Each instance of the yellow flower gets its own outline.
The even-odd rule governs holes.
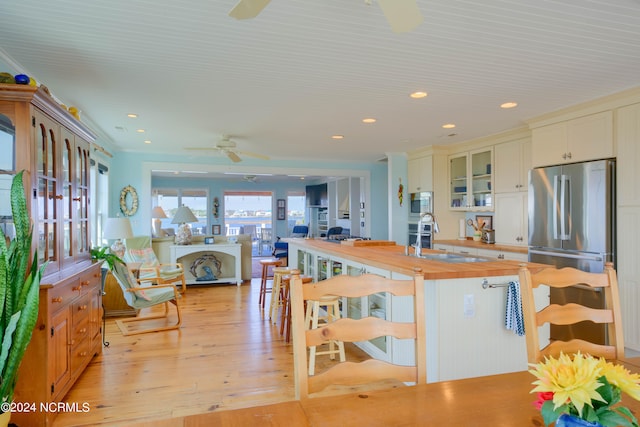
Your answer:
[[[531,392],[553,392],[554,409],[569,403],[573,405],[581,417],[584,405],[593,406],[592,401],[606,402],[596,390],[602,385],[597,379],[603,375],[600,361],[589,356],[584,356],[579,352],[572,358],[562,353],[558,359],[546,357],[544,362],[534,365],[535,369],[529,371],[539,379],[533,382],[536,386]]]
[[[604,375],[609,383],[617,387],[621,390],[635,399],[640,400],[640,374],[631,374],[630,371],[622,366],[607,362],[603,357],[599,361],[601,369],[601,375]]]

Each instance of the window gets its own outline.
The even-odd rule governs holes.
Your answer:
[[[294,226],[297,225],[306,225],[305,214],[305,192],[289,192],[287,196],[287,213],[288,229],[287,235],[290,235]]]
[[[227,235],[250,234],[256,239],[261,235],[261,229],[272,229],[272,216],[273,198],[271,192],[224,192],[224,209],[225,231]]]
[[[176,229],[178,225],[171,222],[179,206],[185,205],[190,208],[194,215],[198,218],[198,222],[191,224],[193,234],[211,234],[207,231],[208,223],[208,195],[206,189],[153,189],[154,198],[153,205],[162,207],[168,218],[161,219],[161,229],[171,228]]]

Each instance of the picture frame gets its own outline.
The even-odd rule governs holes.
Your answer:
[[[214,237],[205,237],[204,240],[204,244],[214,244]]]
[[[476,224],[479,224],[482,220],[484,223],[484,229],[493,230],[493,216],[485,215],[476,215]]]
[[[286,203],[285,199],[278,199],[277,202],[277,220],[285,220],[286,218]]]
[[[215,235],[220,235],[221,233],[221,225],[215,224],[217,225],[212,225],[212,234]]]

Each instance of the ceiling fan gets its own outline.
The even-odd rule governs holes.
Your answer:
[[[393,31],[398,33],[409,32],[417,27],[423,22],[423,18],[417,4],[417,0],[376,0],[380,7]],[[254,18],[268,5],[271,0],[240,0],[229,13],[229,16],[240,20]],[[364,0],[365,4],[371,5],[373,0]]]
[[[215,150],[224,154],[231,160],[236,163],[242,161],[241,155],[258,158],[265,160],[269,160],[269,157],[261,154],[243,151],[236,149],[237,145],[235,141],[233,141],[229,135],[223,135],[220,140],[215,146],[211,147],[196,147],[184,148],[187,150]]]

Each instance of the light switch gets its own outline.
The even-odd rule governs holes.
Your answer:
[[[465,294],[464,297],[464,317],[467,318],[471,318],[475,316],[475,304],[474,295],[472,294]]]

